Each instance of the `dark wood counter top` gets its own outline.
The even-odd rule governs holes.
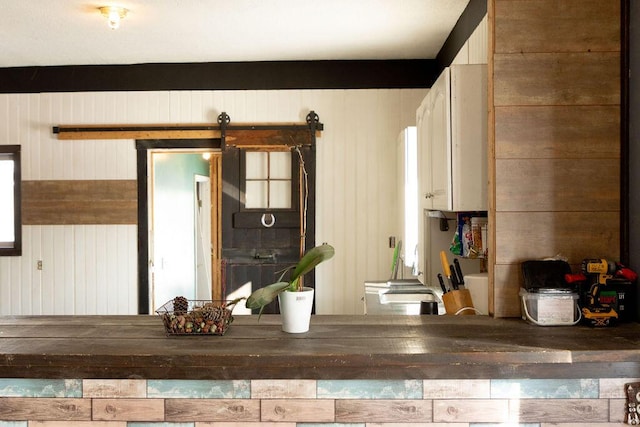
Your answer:
[[[519,319],[494,319],[482,316],[313,316],[310,332],[303,334],[288,334],[281,331],[279,315],[266,315],[258,322],[257,316],[237,316],[225,336],[166,337],[159,318],[152,316],[58,316],[0,317],[0,377],[47,378],[255,379],[460,379],[483,378],[587,378],[640,377],[640,323],[623,324],[610,328],[594,329],[582,326],[542,327],[530,325]]]

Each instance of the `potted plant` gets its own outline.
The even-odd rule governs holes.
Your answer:
[[[333,257],[335,249],[330,245],[325,243],[311,249],[300,259],[296,265],[284,270],[278,281],[256,290],[247,298],[245,306],[250,309],[260,309],[260,316],[265,306],[278,298],[282,320],[282,331],[293,333],[300,333],[308,331],[314,295],[314,288],[303,286],[303,276],[321,263]],[[283,281],[285,274],[293,269],[288,281]]]

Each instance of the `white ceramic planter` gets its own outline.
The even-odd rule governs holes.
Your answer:
[[[314,297],[314,288],[304,287],[302,292],[285,291],[280,293],[278,297],[282,322],[282,331],[290,333],[303,333],[308,331]]]

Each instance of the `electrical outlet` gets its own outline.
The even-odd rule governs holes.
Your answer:
[[[390,236],[389,239],[389,248],[395,248],[396,244],[396,240],[395,236]]]
[[[38,260],[37,263],[37,270],[43,270],[43,264],[42,260]]]

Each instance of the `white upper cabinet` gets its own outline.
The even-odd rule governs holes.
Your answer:
[[[473,65],[453,65],[445,69],[436,81],[418,109],[417,116],[420,203],[423,209],[450,211],[462,211],[487,210],[487,65]]]

